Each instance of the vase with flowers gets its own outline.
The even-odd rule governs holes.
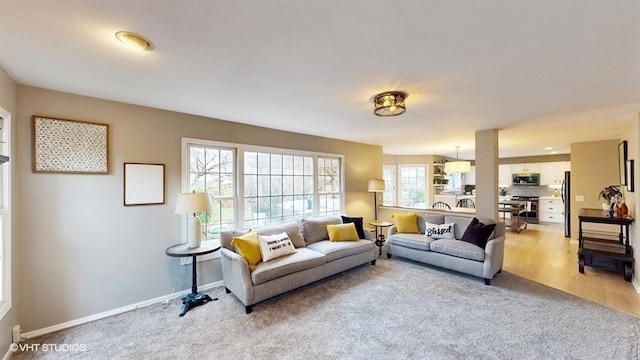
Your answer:
[[[619,199],[621,199],[623,195],[618,186],[614,185],[609,185],[600,191],[599,197],[607,202],[602,204],[603,210],[608,211],[609,215],[613,215],[615,206]]]

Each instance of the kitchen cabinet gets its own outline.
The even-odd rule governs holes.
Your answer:
[[[561,185],[564,179],[564,175],[565,171],[570,171],[570,161],[565,161],[561,162],[557,162],[541,163],[541,185]]]
[[[503,164],[499,165],[499,186],[504,187],[509,186],[512,184],[512,180],[511,176],[512,174],[511,169],[511,165],[506,164],[502,165]]]
[[[514,173],[540,173],[541,171],[541,167],[539,163],[528,163],[526,164],[512,164],[511,167],[511,172]]]
[[[557,198],[540,198],[538,212],[539,210],[539,221],[543,223],[557,223],[561,224],[564,223],[564,205],[561,199]]]
[[[471,166],[470,169],[471,169],[469,173],[465,173],[464,176],[464,185],[476,185],[476,168],[475,166]]]

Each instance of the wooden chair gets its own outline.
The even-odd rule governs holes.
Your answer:
[[[471,199],[461,199],[457,201],[456,207],[465,208],[475,208],[475,204],[473,200]]]
[[[440,201],[436,202],[432,205],[433,210],[434,209],[445,210],[451,210],[451,208],[447,203]]]

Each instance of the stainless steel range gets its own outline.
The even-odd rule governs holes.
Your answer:
[[[530,196],[514,195],[510,197],[512,200],[525,201],[527,202],[527,219],[528,223],[537,224],[539,223],[538,210],[539,196]]]

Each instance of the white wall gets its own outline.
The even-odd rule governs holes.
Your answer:
[[[180,138],[185,137],[341,154],[345,154],[346,212],[350,215],[363,215],[370,221],[373,217],[373,200],[367,190],[367,181],[382,174],[382,147],[291,133],[195,116],[23,86],[18,86],[17,101],[17,171],[21,185],[18,196],[22,205],[17,216],[19,232],[17,238],[20,245],[20,322],[24,331],[31,331],[164,295],[170,292],[180,270],[179,259],[167,257],[164,252],[167,247],[180,241],[180,216],[174,214],[175,196],[180,191]],[[110,175],[35,174],[31,170],[31,115],[37,115],[110,124]],[[123,162],[161,163],[166,165],[166,205],[129,207],[123,207]],[[199,283],[209,283],[221,280],[221,271],[218,259],[199,263]],[[186,270],[178,290],[190,287],[190,273]]]

